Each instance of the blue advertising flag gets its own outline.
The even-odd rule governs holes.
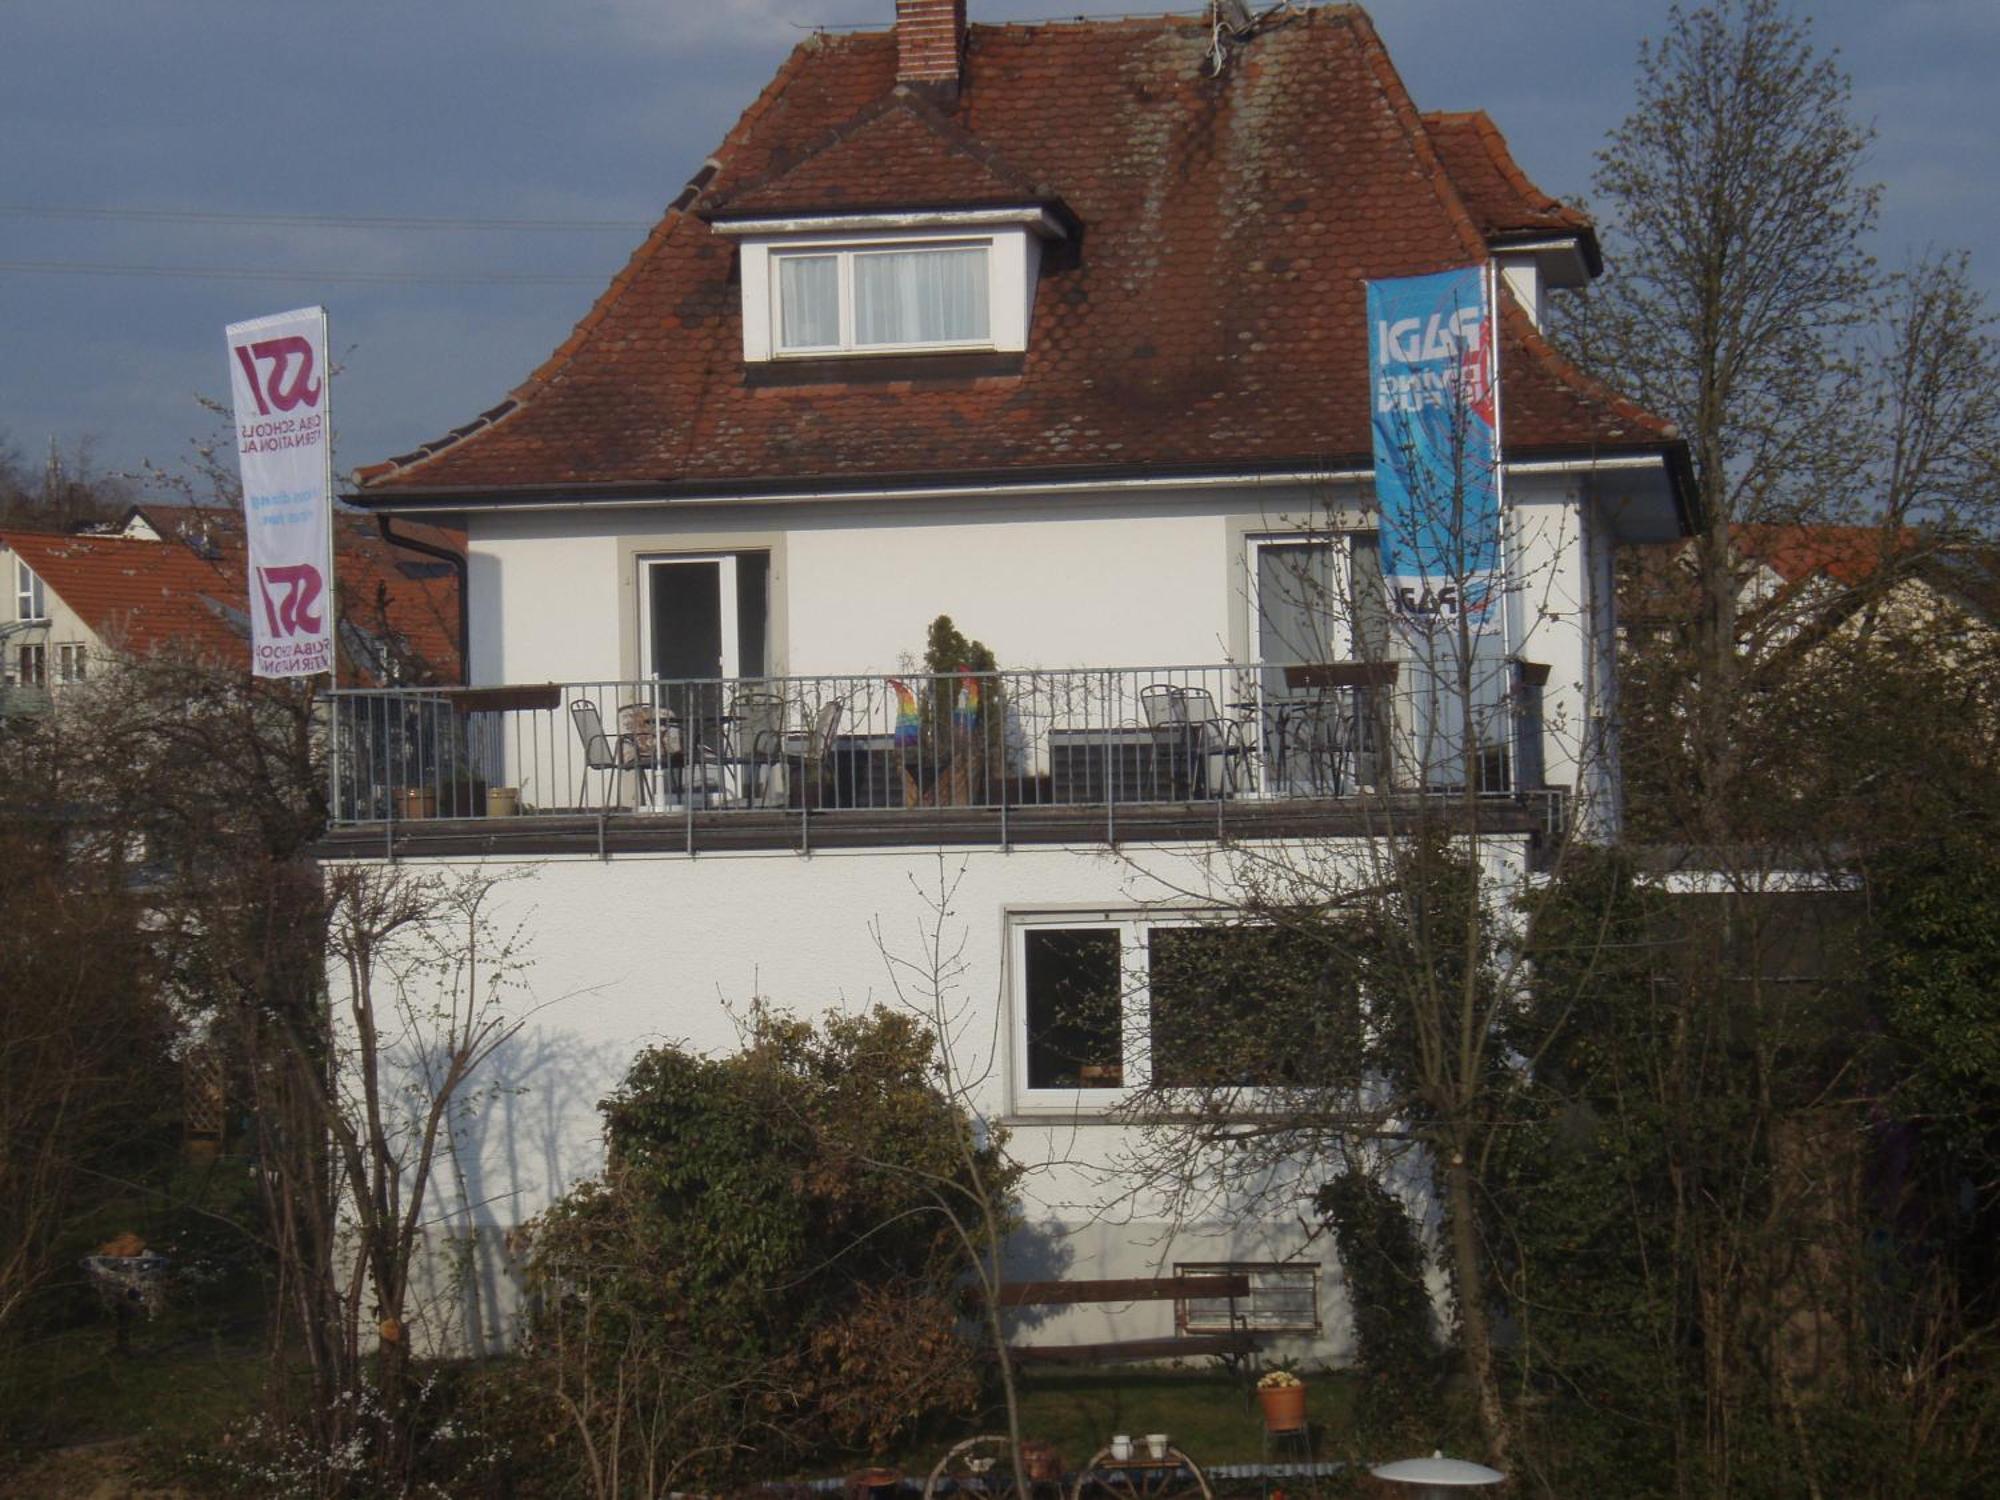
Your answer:
[[[1419,276],[1367,283],[1375,488],[1380,515],[1380,555],[1392,611],[1405,626],[1419,631],[1465,617],[1479,633],[1500,627],[1501,577],[1496,385],[1486,269],[1478,266]]]

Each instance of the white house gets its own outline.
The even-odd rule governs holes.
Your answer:
[[[470,609],[466,691],[343,695],[335,707],[342,757],[326,857],[518,871],[495,892],[501,918],[525,922],[539,1011],[459,1142],[463,1203],[491,1275],[505,1232],[601,1163],[595,1104],[649,1040],[731,1045],[730,1003],[852,1007],[892,998],[884,956],[917,956],[942,882],[966,1021],[954,1039],[977,1096],[1031,1167],[1023,1266],[1089,1278],[1198,1264],[1252,1267],[1261,1323],[1336,1358],[1347,1335],[1336,1264],[1291,1218],[1170,1225],[1108,1172],[1129,1137],[1109,1114],[1157,1071],[1145,1022],[1149,935],[1230,894],[1239,848],[1364,848],[1398,804],[1477,775],[1484,846],[1496,869],[1527,870],[1555,819],[1614,828],[1612,548],[1686,531],[1685,455],[1669,427],[1578,373],[1538,332],[1542,300],[1599,270],[1590,223],[1532,186],[1483,114],[1420,115],[1361,10],[1333,6],[1268,17],[1221,45],[1203,16],[967,26],[963,0],[897,0],[894,29],[804,40],[561,347],[502,403],[434,444],[359,472],[355,505],[465,529]],[[1464,713],[1383,625],[1375,547],[1364,282],[1494,259],[1504,275],[1500,349],[1511,580],[1507,635]],[[994,649],[998,672],[922,678],[914,660],[940,613]],[[1174,1308],[1142,1305],[1115,1318],[1119,1335],[1173,1334]],[[1092,1021],[1055,1013],[1079,984],[1115,997]],[[1090,1337],[1106,1315],[1084,1308],[1042,1338]]]

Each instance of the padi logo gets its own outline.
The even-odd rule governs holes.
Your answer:
[[[1377,333],[1378,358],[1381,365],[1424,363],[1447,360],[1477,351],[1480,346],[1481,307],[1468,306],[1449,313],[1436,312],[1427,319],[1412,317],[1394,321],[1378,320]]]
[[[268,567],[260,566],[257,570],[269,634],[274,637],[293,637],[303,634],[318,635],[323,625],[317,606],[324,587],[321,571],[310,563]]]
[[[312,408],[318,405],[324,382],[314,380],[314,351],[308,338],[295,335],[233,346],[260,414],[267,416],[274,411],[289,412],[302,403]],[[260,382],[258,364],[269,363]]]

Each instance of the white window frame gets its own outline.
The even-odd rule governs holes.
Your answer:
[[[16,557],[17,580],[17,621],[25,623],[49,620],[45,584],[23,559]]]
[[[739,242],[743,350],[746,363],[765,364],[791,360],[864,359],[893,355],[969,352],[1025,352],[1044,242],[1062,236],[1062,228],[1041,209],[1004,209],[938,213],[838,216],[717,223],[716,233]],[[852,257],[872,251],[934,248],[984,248],[987,274],[987,338],[970,342],[854,345],[852,333]],[[817,253],[841,256],[842,339],[839,345],[781,348],[778,274],[774,263],[786,256]]]
[[[1354,596],[1353,550],[1356,533],[1349,530],[1253,532],[1246,537],[1246,561],[1249,616],[1248,625],[1251,654],[1261,662],[1263,614],[1261,555],[1264,550],[1317,545],[1329,547],[1334,553],[1336,598],[1327,602],[1323,623],[1326,634],[1324,660],[1349,660],[1354,652],[1354,614],[1357,606]]]
[[[85,644],[78,642],[62,643],[57,646],[56,681],[62,685],[80,684],[87,680],[88,649]]]
[[[1191,1301],[1179,1301],[1175,1306],[1177,1334],[1246,1331],[1272,1333],[1319,1334],[1323,1329],[1321,1274],[1323,1267],[1315,1262],[1176,1262],[1176,1277],[1243,1275],[1251,1280],[1248,1297],[1235,1300],[1238,1317],[1233,1324],[1225,1311],[1222,1317],[1198,1316]],[[1273,1312],[1259,1312],[1258,1301],[1260,1283],[1266,1287],[1278,1282],[1304,1283],[1309,1289],[1311,1302],[1310,1321],[1287,1320]]]
[[[959,239],[891,240],[858,244],[789,245],[770,252],[769,317],[774,359],[817,358],[837,355],[909,352],[981,351],[994,349],[994,246],[991,236]],[[967,340],[921,340],[863,343],[858,339],[854,277],[856,262],[869,256],[915,252],[940,252],[976,250],[982,258],[987,335]],[[779,267],[784,260],[831,256],[836,263],[837,338],[834,344],[787,346],[783,344],[782,274]]]
[[[1172,908],[1142,911],[1097,909],[1008,911],[1005,954],[1011,1112],[1017,1116],[1078,1118],[1110,1114],[1152,1085],[1150,935],[1154,930],[1203,926],[1227,915],[1214,909]],[[1120,938],[1120,1049],[1122,1080],[1116,1087],[1032,1087],[1029,1076],[1027,935],[1035,930],[1114,930]],[[1255,1085],[1240,1085],[1235,1092],[1252,1109],[1263,1091]]]
[[[1009,973],[1011,1066],[1009,1071],[1015,1108],[1020,1114],[1074,1114],[1105,1112],[1132,1098],[1150,1083],[1150,1059],[1144,1044],[1149,1029],[1149,993],[1145,978],[1145,933],[1154,920],[1139,915],[1094,911],[1011,913],[1008,920],[1007,964]],[[1119,936],[1121,985],[1120,1004],[1122,1082],[1118,1085],[1092,1088],[1035,1088],[1029,1080],[1030,1050],[1028,1043],[1027,944],[1029,932],[1048,930],[1109,930]]]
[[[48,684],[47,657],[46,645],[41,644],[20,644],[15,649],[15,670],[14,675],[17,685],[24,688],[46,688]]]
[[[740,645],[738,637],[738,570],[740,554],[734,551],[696,553],[652,553],[639,555],[641,608],[639,638],[641,680],[651,680],[656,674],[652,628],[655,584],[659,581],[658,566],[719,565],[719,628],[723,681],[741,677]]]

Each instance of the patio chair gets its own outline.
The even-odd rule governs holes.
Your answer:
[[[781,804],[785,794],[785,722],[788,704],[782,694],[758,690],[739,691],[735,697],[731,741],[727,758],[737,769],[740,797],[747,806],[767,806]]]
[[[631,770],[638,779],[639,800],[643,802],[648,796],[648,762],[642,754],[639,740],[621,729],[618,733],[607,732],[599,708],[592,699],[577,698],[570,703],[571,718],[583,745],[584,768],[580,775],[577,803],[579,807],[586,805],[589,778],[592,772],[610,772],[601,806],[606,810],[616,801],[625,771]]]
[[[821,806],[827,772],[844,706],[842,698],[834,697],[821,702],[807,730],[784,735],[782,753],[787,783],[787,798],[802,807]]]
[[[1284,788],[1288,793],[1339,796],[1351,785],[1356,735],[1352,698],[1347,690],[1324,690],[1293,703],[1285,719]]]
[[[1222,717],[1209,690],[1170,684],[1150,684],[1140,690],[1141,706],[1157,747],[1169,751],[1169,767],[1188,766],[1198,796],[1231,797],[1241,791],[1242,768],[1251,750],[1242,723]]]

